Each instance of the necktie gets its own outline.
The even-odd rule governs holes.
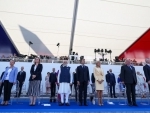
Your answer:
[[[132,67],[131,66],[127,66],[131,69],[132,71]]]

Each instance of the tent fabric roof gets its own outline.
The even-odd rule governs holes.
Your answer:
[[[14,45],[12,41],[11,41],[9,36],[2,23],[0,21],[0,54],[5,56],[9,56],[14,54],[18,55],[19,53],[15,46]]]
[[[83,55],[87,59],[93,60],[95,56],[94,49],[112,49],[112,58],[119,55],[122,52],[138,38],[142,34],[150,27],[150,0],[79,0],[79,3],[77,17],[75,32],[74,41],[73,51],[78,53],[79,55]],[[58,47],[55,45],[60,42],[59,56],[63,56],[68,55],[69,51],[70,38],[71,32],[72,20],[74,5],[74,0],[43,0],[25,0],[14,0],[16,1],[8,0],[0,0],[0,19],[2,22],[15,45],[21,54],[28,54],[29,48],[28,42],[32,40],[33,44],[30,50],[30,54],[37,54],[57,56]],[[109,53],[104,57],[109,59]],[[102,57],[99,55],[97,55],[97,59]]]
[[[150,28],[140,37],[130,46],[121,54],[120,55],[119,57],[120,59],[124,58],[135,59],[137,61],[142,61],[146,58],[150,58]]]

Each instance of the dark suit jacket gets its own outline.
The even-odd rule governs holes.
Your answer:
[[[108,79],[109,75],[108,72],[105,76],[106,82],[109,83],[109,79],[108,81],[109,77]]]
[[[137,83],[137,77],[136,76],[135,68],[132,65],[131,68],[128,66],[127,65],[124,65],[121,67],[121,79],[124,83],[135,83],[135,84]],[[133,82],[131,77],[133,77],[134,82]],[[132,69],[131,69],[132,68]]]
[[[35,70],[34,72],[34,69],[35,65],[34,63],[31,67],[30,72],[31,75],[29,81],[36,80],[42,80],[42,74],[41,73],[43,68],[42,64],[38,64],[38,65]],[[32,80],[32,75],[36,75],[37,76],[33,79]]]
[[[81,65],[77,67],[77,81],[82,82],[86,81],[86,82],[90,81],[89,74],[89,70],[87,66],[84,66],[84,69]]]
[[[24,82],[26,77],[26,72],[24,70],[21,74],[21,70],[19,73],[18,71],[17,80],[20,82]]]
[[[92,73],[91,78],[92,83],[95,83],[95,80],[94,73]]]
[[[6,71],[2,72],[0,79],[2,79],[3,76],[5,72]]]
[[[117,83],[116,82],[115,75],[112,73],[110,73],[106,76],[108,76],[108,83],[113,84]]]
[[[49,82],[52,83],[56,83],[57,81],[57,73],[55,72],[56,73],[52,73],[54,72],[50,73]]]
[[[73,81],[76,86],[77,84],[77,73],[74,73],[73,76],[73,80],[75,81]]]
[[[146,82],[150,81],[150,66],[149,66],[146,64],[143,68],[144,73],[146,78]]]

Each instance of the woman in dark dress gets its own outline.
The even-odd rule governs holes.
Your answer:
[[[29,86],[28,90],[27,95],[30,96],[30,104],[28,105],[33,106],[35,105],[37,96],[40,96],[40,85],[42,78],[41,74],[43,67],[41,63],[40,65],[40,60],[37,56],[37,59],[36,57],[34,63],[31,67],[30,72],[31,75],[29,79]]]

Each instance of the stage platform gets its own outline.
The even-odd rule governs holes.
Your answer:
[[[58,103],[51,103],[51,106],[45,106],[42,104],[50,104],[49,101],[44,99],[40,105],[38,105],[38,103],[34,106],[29,106],[29,101],[26,99],[21,99],[18,104],[16,101],[13,101],[12,105],[4,106],[0,106],[0,113],[150,113],[150,105],[141,105],[141,103],[139,99],[138,100],[137,105],[138,103],[138,107],[132,106],[134,107],[130,107],[126,105],[119,105],[118,99],[113,99],[110,101],[114,102],[114,105],[109,104],[107,103],[107,99],[104,100],[104,106],[92,105],[92,103],[91,102],[87,102],[90,104],[87,106],[78,106],[76,102],[72,100],[70,101],[71,105],[69,106],[58,106]],[[145,101],[146,103],[146,100]]]

